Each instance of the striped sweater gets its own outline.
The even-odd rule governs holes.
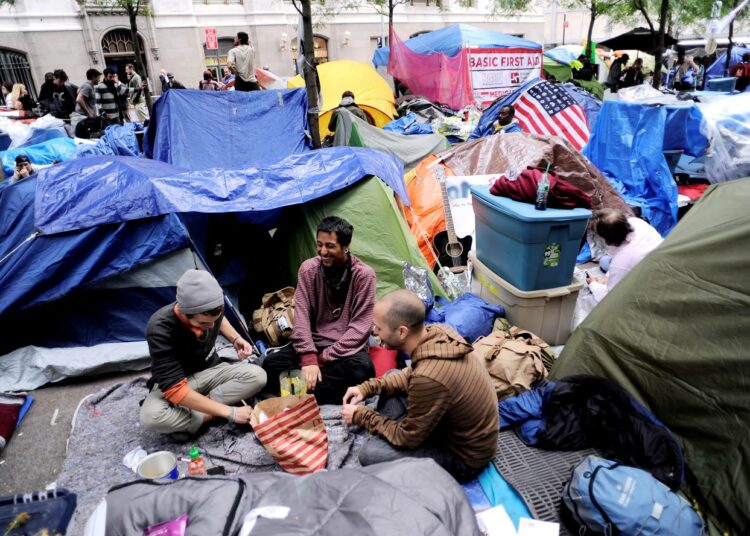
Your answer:
[[[431,434],[471,467],[480,468],[495,457],[498,433],[498,418],[497,399],[488,374],[480,361],[469,355],[472,348],[453,328],[443,325],[433,325],[426,328],[426,334],[412,355],[412,367],[397,373],[370,380],[358,386],[366,398],[376,394],[393,395],[406,393],[408,397],[408,414],[403,420],[394,421],[364,406],[359,406],[354,413],[353,421],[373,434],[378,434],[397,447],[418,448]]]
[[[333,315],[334,305],[327,293],[326,284],[320,268],[321,262],[319,256],[303,261],[298,273],[298,281],[295,293],[295,321],[291,339],[294,350],[301,356],[301,366],[314,365],[324,365],[328,362],[350,356],[364,349],[371,333],[375,300],[376,278],[373,269],[351,254],[351,279],[347,294],[338,316]]]

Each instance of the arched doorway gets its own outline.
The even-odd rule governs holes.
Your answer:
[[[135,54],[130,29],[122,28],[117,28],[106,33],[102,38],[101,44],[106,66],[118,73],[118,75],[121,81],[126,81],[125,74],[125,66],[129,63],[135,63]],[[139,34],[138,38],[141,51],[141,59],[146,70],[148,72],[145,50],[146,50],[143,39]]]
[[[24,84],[31,97],[36,100],[37,96],[36,86],[33,81],[30,66],[26,54],[10,49],[0,48],[0,82],[20,83]]]

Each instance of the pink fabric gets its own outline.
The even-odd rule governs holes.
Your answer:
[[[318,354],[318,348],[326,348],[317,356],[318,365],[350,356],[364,349],[371,333],[375,300],[376,278],[374,271],[352,254],[351,259],[352,274],[348,292],[339,317],[334,317],[326,298],[324,277],[320,269],[321,260],[318,256],[303,262],[298,273],[298,281],[295,293],[295,321],[291,339],[294,350],[305,358],[301,365],[311,364],[311,354]]]
[[[451,57],[439,52],[431,54],[420,54],[413,51],[399,39],[395,31],[391,28],[390,37],[390,51],[388,67],[388,73],[402,82],[415,94],[424,96],[430,101],[444,104],[455,110],[459,110],[475,102],[474,100],[467,49],[462,49],[460,53],[455,56]]]

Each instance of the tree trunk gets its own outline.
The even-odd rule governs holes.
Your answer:
[[[595,0],[592,0],[590,10],[590,18],[588,30],[587,37],[586,47],[584,53],[585,57],[591,57],[592,49],[593,47],[592,38],[595,21],[598,14],[596,9],[596,5]]]
[[[652,83],[654,88],[658,89],[661,84],[662,59],[665,48],[665,30],[668,18],[669,0],[661,0],[659,27],[657,45],[657,49],[655,52],[655,65],[653,81]]]
[[[308,119],[311,131],[313,145],[316,149],[321,147],[319,124],[319,111],[317,73],[315,66],[314,46],[311,7],[311,0],[301,0],[303,25],[303,37],[304,55],[303,74],[308,100]]]
[[[393,23],[395,6],[393,0],[388,0],[388,25],[389,31],[388,35],[390,36],[390,34],[393,27]],[[382,43],[383,46],[386,46],[386,43]],[[390,38],[389,36],[389,41],[388,45],[390,45]]]
[[[731,67],[731,53],[733,46],[733,37],[734,21],[732,21],[729,27],[728,41],[728,47],[726,53],[726,58],[725,62],[724,71],[725,76],[729,76],[729,72]],[[736,8],[739,0],[734,0],[732,5],[732,9]]]
[[[135,62],[134,64],[136,72],[141,76],[142,81],[146,81],[148,77],[145,67],[142,62],[142,53],[138,36],[137,19],[137,7],[133,7],[132,5],[128,5],[127,9],[130,23],[131,37],[135,54]],[[150,118],[152,111],[152,100],[150,91],[147,83],[143,91]]]

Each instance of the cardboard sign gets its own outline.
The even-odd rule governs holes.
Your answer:
[[[206,27],[205,30],[206,49],[211,50],[218,49],[218,42],[217,35],[215,27]]]
[[[469,65],[474,97],[477,103],[483,107],[488,105],[498,98],[511,93],[528,79],[533,74],[541,77],[542,61],[542,52],[538,50],[517,48],[507,49],[486,49],[478,48],[469,50]]]
[[[470,186],[485,186],[492,183],[501,175],[478,175],[474,176],[446,176],[446,187],[448,194],[452,217],[455,229],[457,235],[462,237],[469,235],[475,236],[475,219],[470,190]]]

